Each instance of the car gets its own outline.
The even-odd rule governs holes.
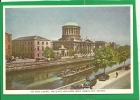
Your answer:
[[[71,85],[70,89],[83,89],[83,86],[80,84],[75,84]]]
[[[109,79],[111,77],[107,74],[106,73],[102,74],[99,78],[99,81],[105,81]]]
[[[128,66],[123,69],[127,70],[130,70],[130,67]]]
[[[88,88],[92,89],[93,85],[94,87],[97,82],[97,78],[94,76],[88,76],[87,78],[86,76],[86,81],[83,85],[83,88]]]

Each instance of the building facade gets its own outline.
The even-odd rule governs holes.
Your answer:
[[[58,39],[60,40],[54,41],[53,42],[53,49],[55,53],[55,55],[68,56],[69,54],[69,50],[73,50],[75,54],[83,54],[81,51],[82,48],[85,48],[86,49],[86,53],[83,53],[86,54],[93,54],[94,50],[93,52],[94,48],[99,48],[103,46],[110,46],[115,49],[116,48],[116,44],[113,42],[108,43],[104,41],[94,41],[87,39],[89,38],[83,39],[81,39],[80,30],[81,28],[77,23],[73,22],[69,22],[67,23],[63,26],[62,27],[62,38]]]
[[[87,54],[92,53],[93,53],[93,48],[95,48],[95,42],[88,39],[87,38],[84,40],[81,39],[80,30],[81,27],[76,23],[74,22],[69,22],[65,24],[62,28],[62,38],[61,38],[57,41],[53,41],[53,49],[56,55],[67,56],[69,55],[69,51],[70,49],[74,51],[76,55],[77,54],[82,54],[81,50],[82,48],[86,48]]]
[[[15,57],[28,58],[35,59],[40,58],[38,59],[43,58],[44,58],[43,53],[43,52],[46,47],[48,47],[52,48],[52,42],[49,40],[45,38],[38,36],[30,36],[26,37],[21,37],[16,39],[12,41],[13,47],[13,56]]]
[[[5,59],[7,60],[11,60],[12,58],[12,34],[5,33]]]

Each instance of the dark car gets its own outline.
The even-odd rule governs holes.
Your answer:
[[[123,68],[126,70],[130,70],[130,63],[129,65],[127,65]]]
[[[70,89],[83,89],[83,86],[80,84],[75,84],[71,85]]]
[[[99,81],[105,81],[109,79],[111,77],[107,74],[104,74],[99,77]]]
[[[90,76],[86,78],[86,82],[84,83],[83,88],[88,88],[92,89],[92,88],[97,82],[97,80],[95,76]]]

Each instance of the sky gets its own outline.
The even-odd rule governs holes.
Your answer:
[[[81,38],[85,39],[87,35],[87,38],[95,41],[99,41],[114,42],[117,44],[122,45],[126,45],[126,44],[130,45],[130,7],[128,6],[115,6],[113,7],[109,6],[103,7],[92,6],[94,7],[88,6],[90,7],[44,7],[38,8],[40,7],[28,8],[5,8],[5,32],[12,34],[12,39],[15,39],[20,37],[37,35],[46,38],[50,40],[57,40],[62,37],[62,26],[63,26],[68,22],[76,22],[81,28],[80,32],[81,36]]]

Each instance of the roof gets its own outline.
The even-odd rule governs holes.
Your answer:
[[[12,35],[6,32],[4,33],[10,35]]]
[[[82,42],[95,42],[88,39],[87,39]]]
[[[79,26],[77,23],[73,22],[68,22],[63,26]]]
[[[106,43],[108,42],[102,41],[95,41],[95,43]]]
[[[38,36],[29,36],[25,37],[20,37],[16,39],[13,40],[39,40],[46,41],[50,41],[48,39]]]

